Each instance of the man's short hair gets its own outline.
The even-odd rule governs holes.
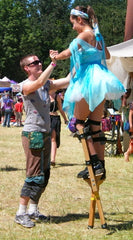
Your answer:
[[[25,56],[20,59],[20,65],[21,69],[25,72],[24,67],[25,66],[28,64],[29,64],[28,59],[30,57],[37,56],[34,54],[29,54]]]

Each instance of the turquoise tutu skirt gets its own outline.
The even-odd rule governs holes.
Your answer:
[[[71,70],[75,67],[76,73],[74,76],[71,73],[71,78],[70,83],[66,91],[64,98],[63,108],[67,113],[70,119],[71,118],[73,117],[74,111],[75,103],[79,101],[83,98],[85,99],[89,106],[90,111],[93,112],[95,109],[104,99],[111,100],[119,99],[125,92],[125,88],[122,84],[112,72],[108,70],[106,66],[105,66],[99,61],[100,57],[101,51],[100,51],[86,43],[83,41],[79,40],[78,44],[82,45],[82,50],[85,44],[85,51],[80,51],[74,48],[75,52],[73,55],[73,50],[71,50],[72,52],[71,65],[72,65]],[[74,44],[75,47],[75,40],[74,43],[72,41],[72,46],[70,46],[70,50]],[[98,56],[98,60],[97,61],[96,56]]]

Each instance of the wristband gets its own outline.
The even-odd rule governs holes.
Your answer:
[[[56,63],[52,62],[51,61],[51,65],[54,67],[56,67]]]

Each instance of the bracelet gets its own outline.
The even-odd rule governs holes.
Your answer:
[[[56,67],[56,63],[52,62],[51,61],[51,65],[54,67]]]

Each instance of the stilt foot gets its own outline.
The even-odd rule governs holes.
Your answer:
[[[88,229],[92,229],[93,227],[94,226],[89,226],[88,224]]]
[[[107,223],[103,224],[101,226],[102,229],[107,229]]]

